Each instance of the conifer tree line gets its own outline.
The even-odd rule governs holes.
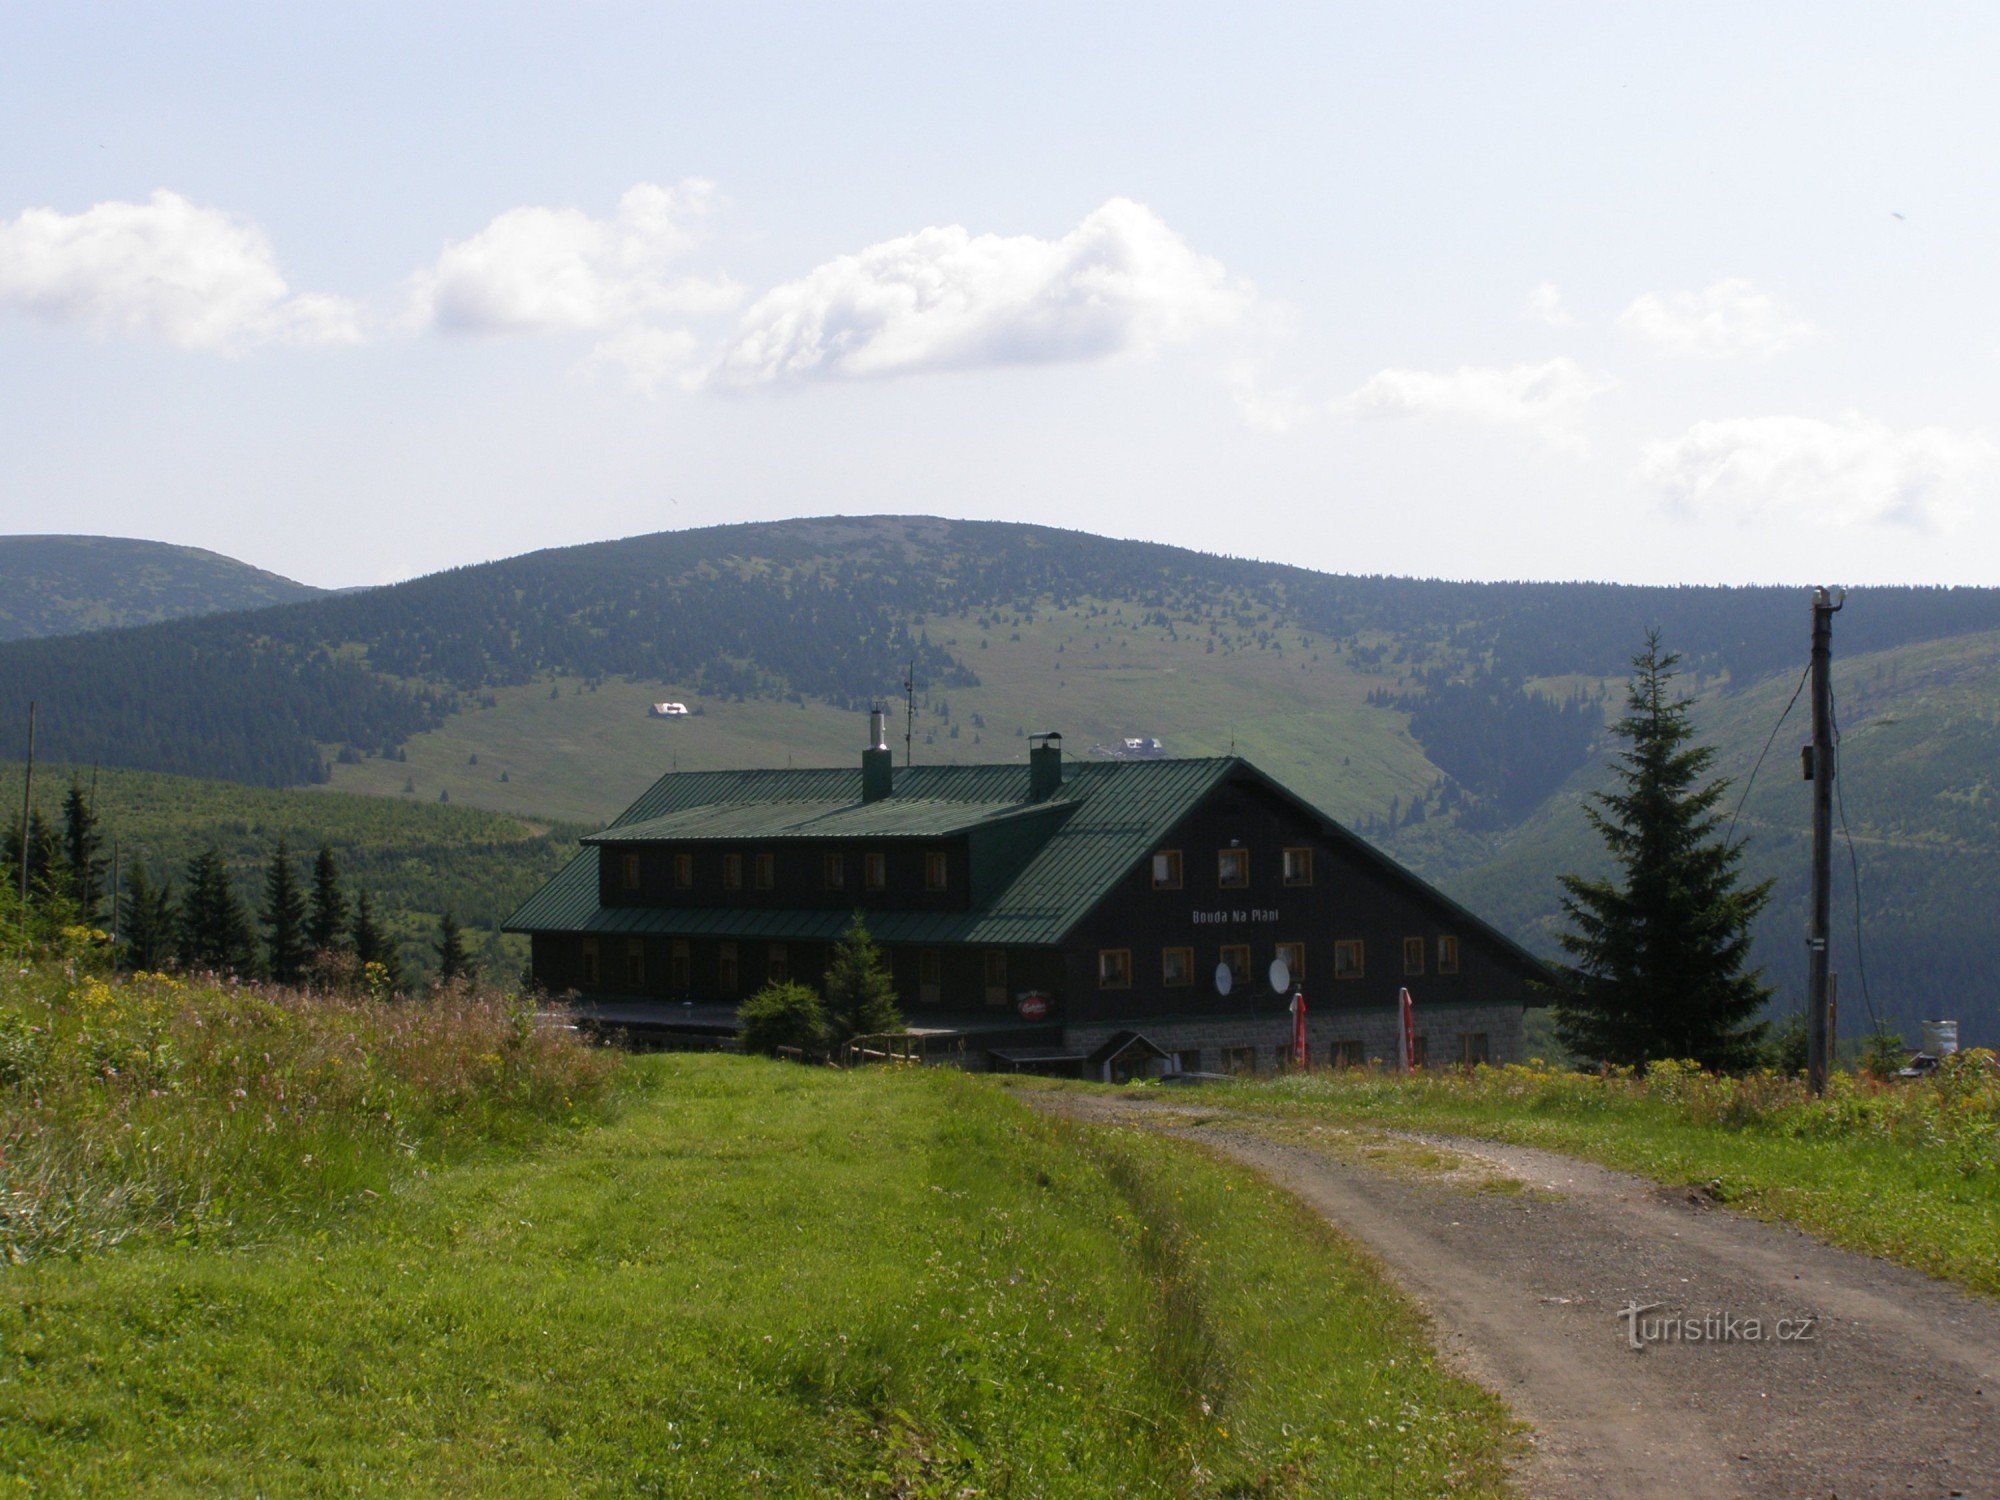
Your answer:
[[[25,828],[17,812],[0,840],[0,869],[6,892],[17,893],[25,859],[30,915],[38,931],[82,926],[115,936],[113,963],[126,973],[180,970],[331,988],[397,993],[407,984],[398,948],[378,917],[369,891],[347,891],[333,848],[322,842],[305,877],[282,834],[264,873],[261,901],[253,908],[236,888],[222,855],[211,845],[192,854],[178,873],[157,873],[140,857],[114,867],[90,789],[74,778],[63,800],[61,827],[53,826],[39,807],[30,810]],[[479,967],[454,913],[444,912],[436,945],[441,983],[473,981]]]

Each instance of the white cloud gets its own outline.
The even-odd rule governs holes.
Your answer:
[[[1569,358],[1559,357],[1542,363],[1500,367],[1463,366],[1449,374],[1402,368],[1384,369],[1334,406],[1336,410],[1362,417],[1445,417],[1532,430],[1552,445],[1579,450],[1583,444],[1578,424],[1590,400],[1613,386],[1608,378],[1587,372]]]
[[[1060,239],[972,234],[961,226],[932,227],[824,263],[799,280],[772,289],[750,307],[710,376],[718,384],[747,387],[1020,364],[1094,360],[1130,351],[1144,351],[1239,323],[1254,304],[1254,294],[1213,259],[1196,253],[1147,207],[1120,197],[1107,202]]]
[[[585,366],[620,371],[634,388],[650,397],[669,385],[690,390],[699,387],[701,376],[698,340],[685,329],[638,325],[599,340]]]
[[[1984,438],[1935,426],[1898,431],[1852,412],[1835,421],[1789,415],[1698,422],[1676,439],[1648,444],[1642,455],[1642,473],[1674,509],[1698,515],[1761,519],[1794,519],[1850,525],[1889,521],[1923,528],[1950,524],[1991,501],[2000,471],[1994,446]]]
[[[1525,308],[1525,315],[1554,327],[1573,327],[1577,321],[1564,306],[1559,288],[1552,282],[1544,282],[1530,293]]]
[[[1618,325],[1628,333],[1669,353],[1717,359],[1769,359],[1818,335],[1818,329],[1743,278],[1722,279],[1700,292],[1681,292],[1666,298],[1653,293],[1639,297],[1619,316]]]
[[[1320,404],[1308,398],[1295,386],[1272,386],[1265,383],[1254,366],[1246,362],[1236,362],[1223,372],[1239,415],[1253,429],[1276,435],[1282,435],[1311,420],[1321,412]]]
[[[355,342],[361,337],[354,304],[323,294],[293,295],[279,272],[270,242],[256,225],[162,189],[144,203],[107,201],[70,216],[48,209],[28,209],[10,222],[0,221],[0,303],[53,323],[80,325],[96,333],[156,337],[186,349],[233,350],[272,340],[305,344]]]
[[[464,334],[610,332],[630,328],[650,318],[725,312],[740,300],[741,290],[730,281],[677,274],[676,262],[690,249],[714,191],[710,183],[690,178],[671,188],[640,182],[622,196],[614,219],[593,219],[579,209],[526,206],[503,212],[472,238],[447,245],[433,266],[411,279],[411,317],[416,324]]]

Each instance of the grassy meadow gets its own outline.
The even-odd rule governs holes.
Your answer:
[[[1367,705],[1367,693],[1396,679],[1359,666],[1330,640],[1272,623],[1268,610],[1246,604],[1244,615],[1217,610],[1210,629],[1149,622],[1136,604],[1082,602],[1070,607],[928,619],[922,628],[981,676],[980,687],[938,688],[918,699],[915,754],[928,764],[1024,760],[1027,733],[1059,728],[1072,756],[1131,735],[1158,736],[1173,756],[1244,754],[1344,819],[1376,813],[1430,785],[1438,774],[1407,730],[1407,714]],[[818,699],[706,699],[687,684],[557,678],[483,691],[494,707],[472,707],[407,742],[407,761],[368,760],[332,767],[332,788],[432,802],[444,791],[455,804],[592,822],[615,815],[662,772],[747,766],[855,766],[865,735],[865,717]],[[673,721],[648,719],[647,704],[680,700],[703,712]],[[902,704],[891,701],[891,740],[901,749]]]
[[[1435,1364],[1422,1322],[1357,1253],[1297,1204],[1195,1147],[1046,1119],[982,1081],[943,1071],[838,1073],[721,1056],[620,1059],[611,1118],[396,1174],[345,1215],[221,1248],[154,1237],[99,1254],[36,1257],[0,1275],[0,1472],[47,1492],[1017,1496],[1502,1494],[1517,1431],[1496,1402]]]
[[[1713,1077],[1673,1064],[1657,1064],[1644,1078],[1592,1076],[1534,1066],[1428,1072],[1409,1079],[1366,1069],[1320,1070],[1220,1085],[1208,1097],[1231,1106],[1319,1120],[1459,1133],[1560,1151],[1675,1185],[1698,1185],[1716,1200],[1761,1217],[1789,1221],[1837,1245],[1892,1259],[1983,1293],[2000,1296],[2000,1076],[1989,1068],[1990,1052],[1966,1052],[1933,1079],[1884,1084],[1863,1075],[1836,1073],[1823,1100],[1811,1100],[1800,1081],[1765,1074],[1739,1078]]]

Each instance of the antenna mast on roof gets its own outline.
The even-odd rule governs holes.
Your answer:
[[[905,681],[903,685],[906,693],[906,769],[912,765],[913,727],[914,723],[914,659],[909,664]]]

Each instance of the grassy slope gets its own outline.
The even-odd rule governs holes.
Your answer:
[[[1206,629],[1145,625],[1137,606],[1083,606],[1026,616],[932,619],[924,626],[933,640],[952,646],[981,678],[981,687],[940,690],[918,708],[915,754],[927,763],[1023,760],[1028,732],[1059,728],[1073,756],[1131,735],[1157,735],[1174,755],[1244,754],[1338,816],[1356,818],[1428,786],[1438,775],[1407,731],[1407,715],[1369,707],[1365,695],[1391,679],[1358,670],[1326,641],[1287,629],[1280,650],[1255,645],[1252,628],[1221,625],[1210,653]],[[446,790],[455,803],[584,820],[609,818],[666,769],[856,764],[866,731],[860,715],[819,702],[701,700],[686,684],[606,681],[594,691],[568,678],[551,699],[549,682],[492,691],[498,707],[469,711],[408,742],[408,763],[377,760],[333,767],[333,789],[432,800]],[[649,720],[646,705],[662,698],[684,701],[704,712],[681,720]],[[901,745],[902,704],[891,703],[892,741]]]
[[[386,1205],[344,1233],[230,1256],[160,1250],[11,1271],[0,1307],[0,1456],[14,1473],[59,1489],[107,1492],[844,1494],[951,1495],[1493,1493],[1512,1438],[1497,1404],[1433,1364],[1417,1317],[1315,1219],[1250,1176],[1182,1146],[1044,1121],[980,1082],[949,1074],[836,1074],[719,1058],[654,1057],[631,1064],[639,1089],[621,1122],[533,1157],[456,1168]]]
[[[1648,1096],[1643,1090],[1571,1076],[1511,1077],[1505,1073],[1483,1074],[1477,1083],[1444,1074],[1403,1083],[1388,1076],[1358,1072],[1308,1074],[1217,1086],[1216,1101],[1292,1115],[1424,1129],[1439,1129],[1561,1151],[1673,1185],[1702,1184],[1725,1202],[1760,1217],[1790,1221],[1838,1245],[1901,1262],[1988,1295],[2000,1295],[2000,1164],[1994,1157],[1992,1103],[1963,1102],[1910,1125],[1927,1140],[1892,1137],[1895,1106],[1916,1101],[1832,1096],[1825,1105],[1781,1106],[1738,1126],[1702,1117],[1680,1101]]]

